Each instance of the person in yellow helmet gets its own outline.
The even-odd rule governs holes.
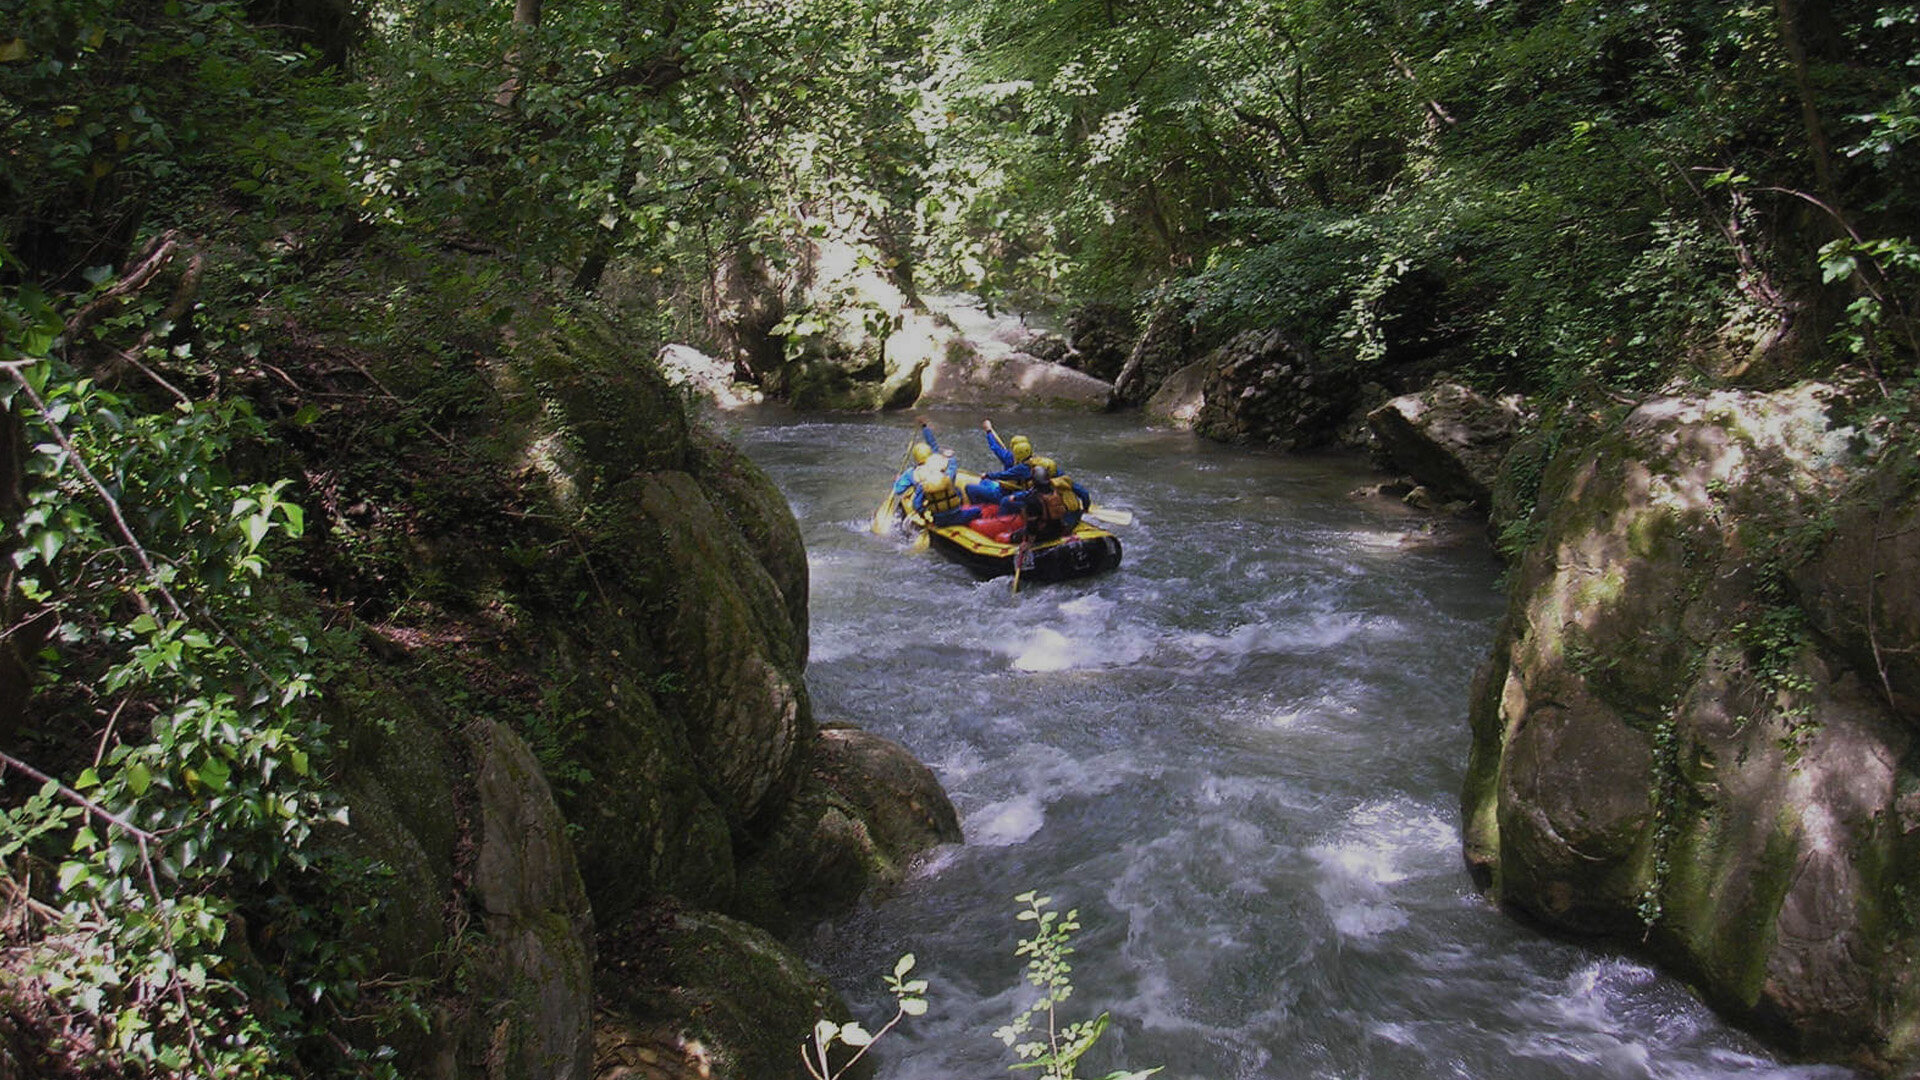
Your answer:
[[[925,514],[934,526],[944,527],[965,524],[982,514],[982,506],[966,504],[964,493],[956,481],[957,463],[947,451],[935,454],[912,471],[914,509]]]
[[[1089,492],[1070,477],[1060,473],[1057,463],[1052,458],[1036,456],[1030,460],[1032,479],[1028,488],[1011,495],[1001,503],[1002,513],[1019,512],[1031,518],[1041,496],[1053,496],[1043,504],[1048,512],[1045,517],[1056,518],[1064,527],[1063,532],[1070,532],[1077,527],[1092,500]]]
[[[904,495],[914,487],[914,472],[940,450],[937,440],[931,430],[930,425],[924,417],[920,417],[920,438],[911,445],[909,452],[912,462],[904,468],[897,478],[891,493],[896,499]],[[957,461],[953,467],[957,470]]]
[[[1017,434],[1003,444],[989,419],[984,419],[981,424],[989,448],[1002,465],[1000,469],[983,475],[979,483],[968,486],[967,494],[977,502],[1000,501],[1012,494],[1026,490],[1030,486],[1032,474],[1030,462],[1033,455],[1031,443],[1027,436]]]

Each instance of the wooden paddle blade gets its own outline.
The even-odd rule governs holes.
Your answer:
[[[1083,516],[1104,523],[1118,525],[1131,525],[1135,517],[1132,511],[1096,505],[1089,507],[1083,512]]]

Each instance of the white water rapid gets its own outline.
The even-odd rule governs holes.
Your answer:
[[[1116,573],[1010,594],[1008,579],[980,582],[938,556],[865,531],[913,432],[909,417],[800,418],[771,411],[721,422],[785,491],[804,531],[812,572],[810,691],[821,720],[842,719],[902,742],[936,771],[958,807],[967,843],[934,853],[900,892],[820,930],[810,952],[873,1028],[892,1013],[880,979],[908,951],[932,985],[928,1015],[908,1020],[879,1046],[881,1080],[990,1080],[1016,1061],[991,1033],[1032,1000],[1016,956],[1015,894],[1034,888],[1081,913],[1068,1018],[1112,1012],[1113,1025],[1080,1074],[1162,1065],[1165,1080],[1604,1080],[1837,1080],[1849,1071],[1782,1064],[1747,1036],[1727,1028],[1677,984],[1626,958],[1547,938],[1505,916],[1475,893],[1460,857],[1457,795],[1468,749],[1467,695],[1500,609],[1496,565],[1474,528],[1446,530],[1384,503],[1350,500],[1348,492],[1374,478],[1355,460],[1277,457],[1144,428],[1138,416],[997,415],[1001,434],[1026,433],[1105,503],[1136,511]],[[936,431],[969,468],[988,462],[976,415],[935,414]]]

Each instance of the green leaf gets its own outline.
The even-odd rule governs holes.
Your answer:
[[[136,797],[144,795],[151,784],[151,772],[144,763],[136,761],[127,768],[123,774],[128,787]]]
[[[874,1040],[873,1035],[868,1032],[857,1021],[843,1026],[839,1029],[839,1039],[848,1046],[863,1047],[870,1045]]]
[[[91,880],[94,876],[91,867],[86,863],[75,861],[69,861],[62,864],[58,873],[58,889],[62,892],[72,891],[78,884]]]
[[[215,793],[225,791],[230,777],[230,766],[223,760],[216,758],[206,758],[199,766],[198,775],[200,782]]]

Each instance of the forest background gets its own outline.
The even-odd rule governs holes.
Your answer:
[[[413,990],[374,983],[341,927],[363,916],[334,885],[365,868],[314,857],[313,835],[339,814],[332,731],[315,705],[349,665],[337,626],[272,583],[298,570],[308,500],[273,468],[277,451],[327,422],[318,406],[279,407],[286,356],[321,340],[349,365],[385,356],[383,394],[421,403],[396,421],[419,431],[462,409],[456,342],[555,313],[613,321],[640,365],[664,342],[721,342],[729,268],[786,263],[826,229],[857,221],[873,263],[911,288],[964,290],[1019,310],[1176,310],[1199,341],[1254,327],[1284,328],[1328,365],[1383,384],[1438,370],[1488,391],[1532,393],[1551,410],[1687,384],[1769,387],[1839,372],[1863,380],[1879,413],[1904,418],[1912,400],[1920,255],[1920,9],[1905,3],[1206,0],[1174,6],[1116,0],[649,0],[635,3],[295,0],[25,0],[0,21],[0,346],[8,495],[0,717],[10,946],[49,996],[8,1023],[67,1025],[73,1067],[269,1075],[390,1069],[379,1044],[345,1045],[327,1034],[338,1016],[379,1011],[404,1024]],[[95,952],[50,947],[76,933],[104,944]],[[276,934],[231,935],[236,913]]]

